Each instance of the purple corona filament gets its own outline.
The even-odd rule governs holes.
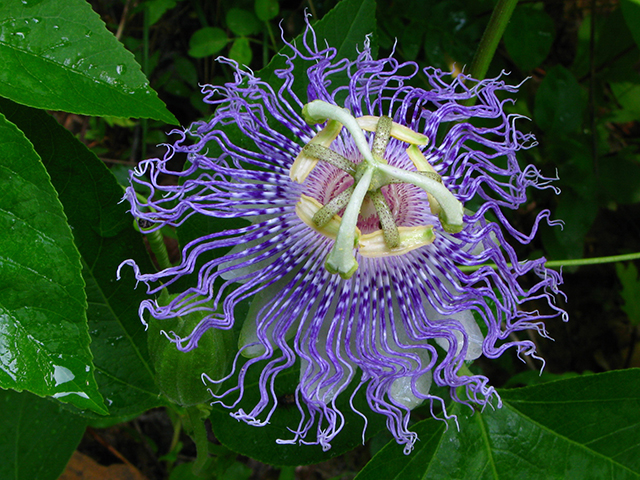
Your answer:
[[[418,437],[408,429],[409,411],[424,402],[442,405],[444,419],[450,418],[442,399],[430,393],[431,384],[448,387],[454,401],[461,386],[466,392],[464,403],[500,406],[500,399],[484,375],[470,375],[464,364],[481,356],[496,358],[512,347],[521,355],[535,356],[535,344],[511,334],[532,328],[546,338],[544,319],[566,314],[553,302],[562,277],[544,266],[545,259],[520,261],[509,241],[531,242],[541,221],[549,222],[549,211],[540,211],[529,234],[517,231],[502,211],[513,210],[526,201],[526,188],[553,188],[534,166],[519,167],[516,152],[536,145],[533,135],[521,133],[515,125],[522,117],[504,112],[505,96],[518,91],[500,78],[479,81],[429,68],[420,73],[416,63],[400,63],[394,58],[372,60],[368,41],[356,60],[337,59],[334,47],[319,48],[313,29],[308,26],[301,46],[292,45],[286,68],[275,71],[283,86],[277,90],[229,60],[221,59],[235,68],[235,81],[222,87],[204,86],[205,101],[217,107],[212,120],[194,123],[188,130],[171,132],[181,136],[161,159],[143,160],[133,175],[126,196],[134,216],[152,223],[156,230],[166,225],[179,226],[192,215],[245,220],[238,227],[208,234],[184,246],[180,265],[154,273],[142,273],[132,260],[126,261],[154,295],[184,275],[197,275],[197,285],[177,295],[167,306],[146,299],[139,308],[161,321],[199,310],[210,313],[187,337],[172,339],[183,352],[196,348],[201,335],[209,328],[228,329],[242,324],[235,370],[239,385],[216,396],[237,418],[257,427],[268,423],[279,402],[272,386],[277,375],[299,364],[299,382],[294,396],[302,419],[280,443],[320,444],[325,450],[343,427],[344,416],[335,403],[350,385],[364,391],[371,411],[386,417],[388,428],[408,454]],[[260,367],[260,399],[249,412],[238,407],[248,369]],[[187,155],[184,171],[172,171],[168,163],[176,153]],[[135,184],[147,186],[152,192],[146,203],[135,196]],[[161,185],[159,177],[166,174],[184,178],[179,185]],[[249,317],[236,317],[236,305],[250,299]],[[409,86],[411,78],[424,73],[429,89]],[[293,87],[302,81],[308,83],[305,99]],[[519,278],[527,274],[531,288],[522,287]],[[477,211],[462,210],[474,198]],[[474,271],[462,267],[481,266]]]

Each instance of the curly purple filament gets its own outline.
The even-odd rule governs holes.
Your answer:
[[[526,202],[526,188],[553,188],[532,164],[521,170],[515,157],[518,150],[535,146],[534,136],[517,131],[518,115],[506,114],[498,93],[516,93],[517,87],[507,85],[501,77],[480,81],[427,68],[423,72],[431,87],[427,90],[406,85],[420,71],[415,63],[372,59],[368,43],[355,61],[336,59],[335,48],[318,48],[314,30],[308,26],[301,49],[292,44],[286,68],[275,72],[284,83],[278,90],[224,58],[235,70],[235,81],[222,87],[204,86],[205,101],[218,107],[210,122],[196,122],[168,147],[164,158],[144,160],[130,180],[151,190],[148,202],[141,201],[130,186],[126,193],[134,217],[152,222],[156,230],[166,225],[179,226],[192,214],[251,221],[249,226],[210,233],[184,246],[180,265],[154,273],[142,273],[131,259],[126,262],[153,295],[185,275],[197,274],[197,286],[182,292],[165,307],[149,299],[140,304],[140,316],[147,312],[160,321],[198,310],[211,312],[189,336],[172,340],[185,352],[197,347],[200,336],[209,328],[228,329],[243,320],[239,354],[249,358],[238,372],[238,386],[217,396],[235,408],[243,395],[246,370],[261,361],[260,400],[249,413],[239,408],[232,415],[252,425],[265,425],[279,403],[272,387],[276,376],[300,361],[300,379],[294,396],[302,417],[291,438],[278,442],[319,444],[326,450],[345,424],[335,401],[353,381],[364,390],[371,410],[386,417],[389,430],[409,454],[418,437],[408,429],[409,411],[424,401],[441,404],[448,419],[442,399],[429,393],[431,384],[449,387],[452,397],[460,402],[455,389],[464,387],[468,401],[482,407],[497,395],[485,376],[460,373],[464,363],[482,356],[495,359],[510,348],[535,357],[535,344],[529,340],[514,340],[513,333],[533,328],[546,337],[543,320],[565,314],[554,302],[562,276],[544,266],[545,259],[520,262],[505,235],[522,243],[531,242],[542,219],[551,224],[548,211],[540,212],[529,235],[517,231],[502,212]],[[302,147],[313,139],[324,125],[309,126],[302,117],[302,107],[315,99],[343,107],[354,117],[384,115],[431,140],[428,145],[418,147],[446,188],[463,204],[474,198],[483,200],[476,213],[465,211],[463,230],[454,234],[445,232],[426,192],[410,183],[393,183],[380,188],[397,227],[433,226],[434,238],[431,242],[401,254],[362,256],[357,245],[353,251],[359,267],[349,280],[328,272],[324,265],[335,240],[304,222],[295,209],[303,195],[325,205],[354,182],[351,176],[321,160],[301,184],[290,179],[290,170]],[[415,172],[404,142],[391,137],[383,155],[388,165]],[[329,147],[356,166],[364,161],[350,134],[344,127]],[[364,203],[356,225],[363,235],[381,229],[375,209],[365,213]],[[171,171],[168,163],[176,153],[188,155],[184,171]],[[232,249],[196,269],[196,261],[204,252]],[[238,302],[252,300],[248,319],[233,316]],[[298,98],[292,87],[303,76],[308,83],[307,98]],[[520,285],[519,277],[534,271],[538,282],[527,290]],[[181,185],[162,185],[158,177],[167,174],[185,178]],[[547,313],[527,310],[527,305],[548,304]],[[461,267],[495,263],[495,269],[485,265],[472,272],[461,272]],[[294,67],[294,58],[308,63],[306,71]],[[235,145],[230,127],[243,139]],[[475,118],[484,119],[480,128],[469,122]],[[214,147],[221,152],[212,158],[207,155]],[[465,106],[466,99],[476,99],[475,106]],[[364,132],[371,145],[375,134]],[[498,223],[485,219],[492,212]],[[437,146],[435,140],[438,134],[445,136]]]

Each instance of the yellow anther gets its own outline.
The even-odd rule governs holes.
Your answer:
[[[339,215],[334,215],[331,220],[321,227],[318,227],[313,220],[314,215],[321,209],[323,208],[323,205],[315,199],[303,194],[296,205],[296,214],[304,223],[318,232],[331,239],[336,240],[337,236],[342,219]],[[356,226],[356,245],[361,235],[360,230]]]
[[[411,161],[419,172],[428,172],[437,173],[433,167],[428,161],[419,148],[415,145],[411,145],[406,151]],[[439,204],[435,199],[432,194],[428,193],[427,194],[431,213],[435,215],[439,215],[441,211],[441,208]]]
[[[290,170],[290,178],[297,183],[303,183],[308,176],[318,163],[318,158],[314,158],[309,156],[304,153],[304,149],[302,149],[296,158]],[[337,137],[342,128],[342,124],[334,120],[329,120],[324,128],[319,132],[310,140],[309,144],[317,144],[328,148]]]
[[[407,127],[397,123],[393,122],[391,127],[390,136],[404,142],[414,145],[427,145],[429,140],[427,136],[416,132]],[[378,122],[380,117],[368,115],[356,118],[357,123],[364,131],[375,132],[377,128]]]
[[[398,246],[394,248],[389,248],[386,244],[382,230],[379,230],[369,234],[361,235],[359,242],[359,254],[365,257],[372,258],[394,256],[402,255],[420,247],[433,243],[435,236],[432,224],[427,226],[409,227],[398,227],[400,240]]]

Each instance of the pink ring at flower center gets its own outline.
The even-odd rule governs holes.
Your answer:
[[[413,185],[397,183],[384,186],[381,190],[389,206],[396,224],[399,227],[404,226],[408,227],[424,225],[430,223],[434,223],[434,219],[429,210],[428,200],[425,193],[419,188]],[[304,194],[313,198],[324,206],[334,198],[353,184],[353,178],[345,172],[324,162],[320,162],[306,180]],[[373,204],[369,198],[365,197],[357,222],[357,226],[363,234],[369,234],[381,229],[378,215]],[[361,159],[351,159],[358,164]],[[337,213],[342,216],[344,209]]]

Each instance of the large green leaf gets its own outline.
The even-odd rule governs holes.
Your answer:
[[[544,10],[527,7],[518,7],[514,12],[504,33],[504,44],[513,62],[522,70],[526,72],[540,65],[548,55],[554,39],[555,33],[553,20]]]
[[[544,130],[558,134],[576,132],[582,123],[585,103],[581,88],[575,76],[561,65],[557,65],[548,71],[536,94],[534,112],[534,119],[538,126]]]
[[[80,270],[80,259],[64,213],[48,175],[33,147],[17,127],[0,114],[0,197],[0,327],[0,387],[30,391],[41,396],[50,395],[69,403],[101,413],[107,413],[95,381],[85,310],[87,305]]]
[[[40,398],[27,392],[18,393],[11,391],[0,390],[0,459],[0,477],[4,480],[56,480],[64,470],[65,466],[81,439],[86,426],[87,420],[62,409],[60,405],[46,399]]]
[[[614,10],[608,13],[599,10],[595,17],[595,29],[594,46],[591,45],[591,15],[587,15],[582,22],[577,33],[577,49],[571,69],[576,76],[582,80],[589,76],[592,62],[595,69],[596,77],[619,82],[616,70],[623,69],[635,73],[626,78],[631,79],[637,76],[632,68],[638,55],[637,47],[635,48],[634,36],[637,35],[637,29],[633,34],[628,26],[629,20],[623,13],[625,6],[623,1],[623,8]]]
[[[105,27],[104,23],[84,0],[5,0],[0,3],[0,57],[2,61],[0,72],[0,95],[29,106],[51,110],[60,110],[85,115],[153,118],[173,124],[179,124],[150,87],[134,58]]]
[[[145,332],[136,311],[142,299],[147,298],[143,288],[136,289],[131,269],[123,269],[123,280],[116,281],[116,268],[125,258],[134,258],[145,272],[153,270],[139,234],[133,229],[132,220],[124,203],[120,203],[123,191],[107,168],[81,143],[46,113],[1,100],[0,107],[27,135],[40,155],[58,192],[81,255],[89,309],[87,314],[98,383],[112,416],[122,417],[142,412],[161,403],[148,358]]]
[[[450,410],[458,415],[459,431],[453,423],[444,429],[444,423],[431,419],[416,424],[413,428],[421,437],[412,455],[404,456],[401,447],[392,442],[382,449],[358,475],[356,480],[375,479],[393,480],[470,478],[479,479],[618,479],[640,479],[640,370],[634,369],[557,381],[532,387],[502,391],[503,407],[473,413],[466,407],[457,404]]]
[[[620,4],[624,18],[630,30],[637,45],[640,46],[640,0],[621,0]]]

